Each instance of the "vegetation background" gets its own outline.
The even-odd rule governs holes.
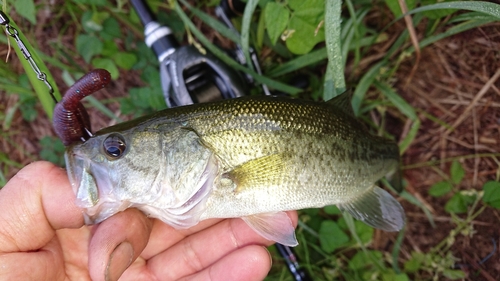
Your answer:
[[[148,1],[162,22],[171,27],[179,41],[214,53],[235,68],[243,69],[220,50],[234,48],[235,42],[256,49],[264,73],[254,79],[265,82],[272,88],[290,96],[317,100],[328,99],[346,88],[354,88],[353,109],[372,132],[398,141],[402,155],[405,191],[398,196],[407,213],[407,227],[399,233],[385,233],[341,215],[335,207],[301,211],[297,234],[300,245],[295,249],[303,267],[314,280],[500,280],[499,227],[500,189],[500,6],[496,2],[467,1],[463,2],[430,0],[384,1],[352,0],[343,2],[318,0],[248,1],[244,15],[234,18],[234,24],[241,32],[241,37],[232,33],[215,20],[214,8],[220,1]],[[90,0],[60,1],[2,0],[2,9],[11,17],[32,47],[28,47],[44,72],[52,74],[51,81],[63,92],[85,73],[94,68],[104,68],[111,72],[114,82],[108,87],[85,100],[94,130],[164,108],[156,58],[143,42],[142,26],[127,1]],[[28,162],[45,159],[63,166],[64,146],[55,136],[51,126],[51,101],[44,84],[37,81],[25,60],[14,54],[15,42],[0,34],[0,187]],[[267,280],[292,280],[282,260],[277,256]],[[304,90],[289,87],[296,80],[308,82]],[[262,94],[256,86],[252,94]],[[402,11],[413,11],[405,18]]]

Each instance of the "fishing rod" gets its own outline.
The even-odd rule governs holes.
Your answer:
[[[172,31],[168,26],[159,24],[148,5],[142,0],[131,0],[133,6],[144,26],[145,42],[153,51],[157,57],[160,65],[160,75],[163,93],[167,106],[172,107],[239,97],[249,94],[248,85],[254,82],[251,76],[239,73],[222,62],[210,53],[202,54],[192,46],[181,46],[174,37]],[[245,3],[237,0],[222,0],[215,10],[216,14],[223,23],[234,32],[238,34],[231,22],[230,18],[242,13],[245,7]],[[311,280],[306,273],[299,265],[296,255],[290,247],[276,243],[277,251],[283,258],[295,281],[306,281]],[[233,53],[234,59],[243,65],[247,64],[241,45],[237,45]],[[250,62],[258,74],[262,74],[256,53],[250,48]],[[272,95],[266,85],[261,84],[264,94]]]

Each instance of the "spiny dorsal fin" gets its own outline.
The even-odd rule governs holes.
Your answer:
[[[351,103],[352,95],[353,93],[352,88],[347,90],[341,94],[325,102],[335,107],[342,110],[352,116],[354,116],[354,112]]]

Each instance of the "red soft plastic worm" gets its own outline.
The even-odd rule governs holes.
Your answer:
[[[63,98],[56,106],[54,110],[53,125],[55,132],[66,146],[79,141],[84,141],[91,137],[91,132],[89,116],[81,101],[85,97],[103,88],[111,82],[111,77],[109,72],[103,69],[96,69],[86,74],[67,90]]]

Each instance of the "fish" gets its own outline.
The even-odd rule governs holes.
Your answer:
[[[245,97],[166,109],[143,117],[102,129],[86,141],[74,143],[67,147],[65,155],[68,175],[76,196],[77,204],[82,209],[87,224],[99,223],[114,214],[129,208],[135,208],[176,228],[188,228],[203,220],[214,218],[241,218],[256,232],[267,239],[289,246],[298,246],[293,225],[284,211],[335,205],[341,210],[373,227],[388,231],[400,231],[406,222],[403,207],[391,194],[376,185],[377,180],[399,168],[399,146],[393,141],[370,134],[361,122],[355,118],[350,102],[351,94],[347,92],[325,102],[320,102],[280,97]]]

